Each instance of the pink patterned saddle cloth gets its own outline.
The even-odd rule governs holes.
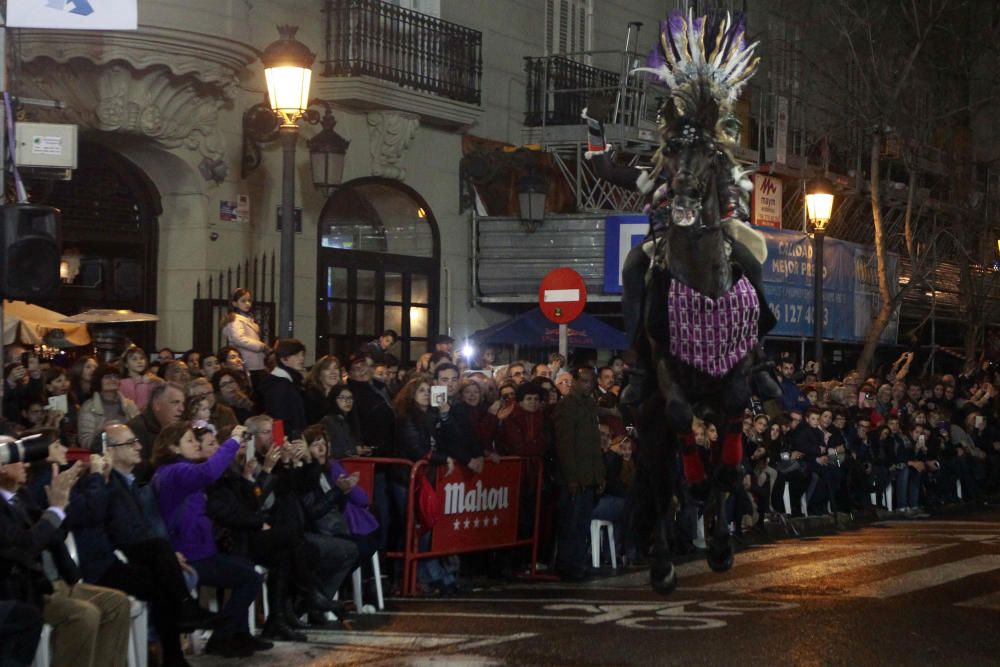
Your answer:
[[[714,377],[721,378],[731,371],[757,344],[760,303],[752,284],[745,276],[741,277],[728,292],[717,299],[709,298],[676,279],[671,280],[668,295],[668,315],[670,342],[670,354],[681,361]]]

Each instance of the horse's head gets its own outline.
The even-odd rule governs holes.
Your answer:
[[[726,170],[719,160],[720,151],[715,138],[713,125],[707,127],[696,119],[682,117],[674,123],[668,132],[660,151],[662,172],[668,177],[671,215],[670,223],[677,227],[695,230],[718,226],[720,219],[718,188],[720,170]]]

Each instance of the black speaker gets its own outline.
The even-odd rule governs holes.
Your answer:
[[[3,206],[2,225],[0,243],[0,296],[7,299],[36,300],[52,296],[60,284],[61,245],[59,236],[60,210],[50,207],[26,204]]]

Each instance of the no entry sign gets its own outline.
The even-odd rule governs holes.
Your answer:
[[[568,324],[577,318],[584,310],[587,295],[586,286],[581,276],[572,269],[563,267],[552,270],[542,280],[539,287],[539,303],[541,311],[551,321],[558,324]]]

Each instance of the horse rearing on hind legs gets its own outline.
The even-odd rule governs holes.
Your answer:
[[[672,91],[660,112],[661,143],[650,171],[614,166],[599,122],[587,116],[591,137],[590,158],[601,176],[621,185],[653,193],[649,207],[650,231],[643,244],[631,250],[623,271],[623,312],[640,367],[631,380],[631,395],[641,403],[635,415],[640,439],[639,475],[636,500],[653,520],[653,560],[649,576],[654,589],[670,593],[677,584],[669,544],[678,494],[675,473],[678,443],[686,440],[688,451],[682,456],[688,483],[708,481],[710,490],[705,514],[709,564],[714,571],[728,571],[733,561],[726,516],[726,498],[742,482],[738,467],[742,459],[741,426],[744,408],[750,404],[752,375],[774,392],[757,360],[763,358],[758,341],[775,323],[763,295],[761,265],[767,254],[762,236],[746,224],[748,181],[727,149],[738,140],[739,126],[731,107],[756,67],[752,45],[746,44],[743,20],[710,21],[675,13],[661,23],[661,40],[650,67],[640,69],[657,75]],[[720,433],[706,469],[691,442],[692,421],[696,416],[714,424]]]

